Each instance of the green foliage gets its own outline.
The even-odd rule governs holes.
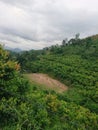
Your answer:
[[[81,39],[76,39],[69,41],[67,45],[56,46],[48,48],[46,50],[34,52],[35,51],[26,52],[15,56],[22,66],[22,71],[39,72],[47,73],[47,74],[58,79],[69,86],[69,90],[62,94],[57,94],[50,91],[49,92],[44,90],[38,89],[37,85],[33,85],[28,82],[20,73],[20,68],[17,62],[13,61],[13,55],[11,58],[8,53],[0,45],[0,129],[7,130],[48,130],[98,130],[98,71],[98,57],[97,53],[98,47],[98,40],[97,36],[93,36],[95,37],[79,40]],[[37,54],[35,58],[34,57],[35,54]],[[73,44],[68,44],[71,43]]]
[[[0,95],[0,99],[2,99],[4,97],[8,98],[12,96],[24,93],[27,91],[27,86],[28,82],[27,81],[23,81],[25,80],[20,76],[19,71],[20,66],[16,63],[17,62],[11,61],[9,60],[9,56],[8,52],[4,51],[0,45],[0,91],[1,91]]]
[[[51,94],[46,94],[42,92],[34,92],[30,94],[29,94],[24,98],[26,98],[24,102],[22,100],[20,104],[19,102],[21,101],[12,98],[8,100],[4,99],[2,99],[1,104],[0,111],[2,111],[2,115],[0,114],[2,116],[2,120],[6,119],[4,123],[4,127],[8,125],[8,130],[9,130],[9,128],[14,128],[17,130],[19,129],[24,130],[33,130],[31,129],[39,130],[44,129],[46,130],[51,129],[55,130],[58,129],[62,130],[65,129],[69,130],[70,129],[77,130],[80,128],[82,129],[80,130],[86,129],[93,130],[97,130],[98,128],[98,116],[96,116],[96,114],[91,113],[89,110],[79,106],[72,103],[68,103],[62,100],[59,100],[55,95]]]

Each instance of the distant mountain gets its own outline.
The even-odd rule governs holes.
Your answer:
[[[13,52],[17,52],[18,53],[22,51],[20,48],[11,48],[6,46],[5,49],[8,50],[12,51]]]
[[[11,51],[17,52],[21,52],[22,50],[18,48],[16,48]]]

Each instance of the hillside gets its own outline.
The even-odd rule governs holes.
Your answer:
[[[71,88],[68,92],[64,93],[63,98],[65,101],[72,102],[90,109],[93,113],[94,112],[98,113],[98,95],[97,97],[98,91],[98,45],[98,35],[95,35],[95,36],[84,38],[86,39],[76,39],[74,38],[69,40],[67,43],[60,46],[56,45],[57,46],[52,46],[48,48],[43,49],[43,52],[42,50],[40,51],[39,49],[39,55],[33,58],[32,55],[33,55],[32,51],[28,52],[27,53],[27,57],[30,57],[26,59],[25,58],[25,52],[17,58],[22,66],[23,71],[27,72],[40,73],[45,73],[59,80],[63,83],[64,83]],[[22,56],[22,61],[21,59]]]
[[[0,129],[3,130],[46,130],[98,130],[98,35],[90,37],[83,39],[76,39],[74,38],[69,40],[68,42],[61,45],[52,46],[48,48],[44,48],[43,50],[39,50],[35,51],[36,50],[26,51],[18,54],[16,53],[10,53],[10,54],[6,51],[0,45],[0,105]],[[55,79],[50,81],[53,82],[59,80],[62,84],[67,86],[67,91],[60,93],[56,93],[55,90],[57,87],[52,90],[45,89],[41,89],[42,85],[38,83],[39,77],[38,73],[42,73],[46,79],[45,83],[48,88],[49,86],[47,79],[51,77]],[[24,75],[32,76],[31,72],[34,73],[33,78],[34,82],[30,82],[26,78]],[[31,81],[31,77],[29,77],[30,81]]]

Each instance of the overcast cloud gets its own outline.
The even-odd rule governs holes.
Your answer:
[[[98,0],[0,0],[0,42],[5,44],[5,46],[12,47],[12,48],[31,49],[40,49],[44,47],[56,44],[60,44],[62,40],[63,39],[67,37],[67,38],[74,37],[75,33],[80,33],[82,38],[83,37],[93,35],[98,33]]]

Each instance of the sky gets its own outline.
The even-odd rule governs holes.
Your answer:
[[[68,38],[75,37],[75,34],[80,33],[81,38],[82,37],[86,37],[92,35],[98,34],[98,0],[0,0],[0,43],[3,44],[8,47],[15,48],[20,48],[24,50],[37,49],[41,49],[45,47],[57,44],[61,44],[63,39]]]

